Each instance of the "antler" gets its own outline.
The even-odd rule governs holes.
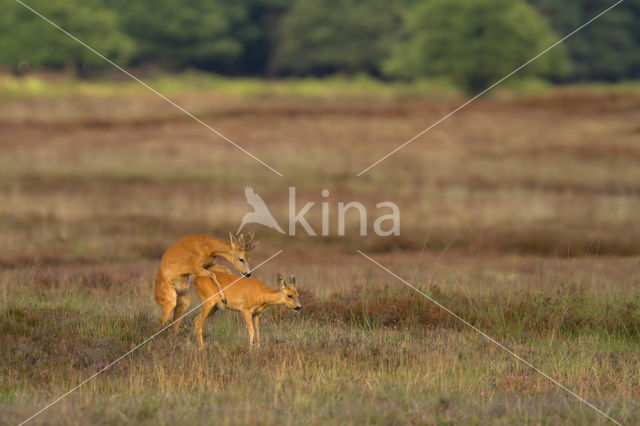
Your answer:
[[[239,240],[244,250],[244,251],[249,252],[253,250],[259,243],[259,241],[254,240],[255,234],[253,233],[248,233],[244,234],[241,234]]]

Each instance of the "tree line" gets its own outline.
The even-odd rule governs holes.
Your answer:
[[[366,73],[385,79],[445,76],[466,89],[477,90],[517,67],[612,4],[612,0],[427,0],[137,0],[27,0],[27,4],[117,63],[128,66],[146,66],[172,71],[194,68],[228,75],[289,76]],[[556,81],[615,80],[640,78],[640,0],[626,0],[598,20],[531,64],[522,72]],[[0,66],[7,68],[74,68],[81,74],[108,64],[16,2],[6,1],[0,4]]]

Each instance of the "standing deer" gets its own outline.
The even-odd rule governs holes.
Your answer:
[[[277,282],[280,288],[279,290],[273,290],[257,279],[238,277],[230,274],[216,273],[218,279],[224,286],[228,304],[223,304],[221,296],[214,286],[214,282],[211,278],[202,276],[195,279],[194,285],[203,303],[202,312],[193,320],[196,327],[196,336],[200,350],[204,347],[202,332],[205,320],[219,309],[228,309],[242,312],[248,330],[250,347],[254,345],[254,340],[258,347],[260,346],[259,315],[269,306],[284,304],[298,313],[301,309],[298,292],[295,286],[295,278],[292,274],[289,286],[284,280],[281,274],[277,273]]]
[[[161,326],[167,322],[172,311],[174,312],[174,332],[178,330],[182,317],[190,304],[189,284],[193,276],[210,278],[217,286],[223,303],[226,303],[225,294],[213,271],[231,274],[231,271],[224,265],[214,264],[216,257],[221,257],[227,260],[242,274],[247,277],[251,275],[248,261],[250,252],[254,249],[257,244],[253,234],[242,234],[238,237],[230,233],[230,243],[214,237],[202,235],[190,235],[183,238],[167,249],[161,258],[160,266],[155,278],[155,301],[162,307]]]

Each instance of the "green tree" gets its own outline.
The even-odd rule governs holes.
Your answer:
[[[87,66],[108,66],[105,61],[15,1],[2,1],[0,5],[0,66],[15,66],[23,61],[33,67],[47,66],[52,67],[74,67],[80,70]],[[116,17],[112,12],[104,8],[99,0],[60,0],[56,1],[40,0],[31,0],[28,4],[34,9],[115,62],[125,62],[133,52],[134,46],[132,40],[120,31]]]
[[[125,31],[135,39],[139,46],[139,50],[135,59],[137,63],[155,63],[170,69],[180,69],[191,66],[203,69],[220,71],[230,67],[233,62],[242,53],[243,45],[232,34],[233,23],[244,21],[246,17],[246,7],[240,2],[226,2],[222,0],[185,0],[181,1],[169,0],[113,0],[113,6],[120,16]]]
[[[278,30],[281,19],[294,4],[294,0],[235,0],[235,4],[244,8],[244,12],[239,20],[232,23],[232,35],[242,43],[243,51],[237,61],[237,69],[240,73],[258,75],[274,75],[276,71],[275,55],[278,39]],[[240,17],[240,13],[235,15]]]
[[[523,0],[429,0],[415,4],[405,15],[403,40],[397,45],[384,69],[391,75],[408,77],[429,76],[445,76],[468,91],[477,92],[510,72],[555,42],[557,38],[546,22],[535,10]],[[521,70],[519,74],[549,76],[560,75],[568,71],[570,65],[561,44]]]
[[[568,39],[565,44],[574,65],[570,78],[574,80],[616,80],[624,78],[640,78],[640,0],[626,0]],[[568,34],[613,4],[613,0],[576,0],[568,1],[546,0],[529,0],[550,22],[552,28],[561,34]]]
[[[322,74],[341,72],[351,73],[364,72],[378,73],[382,63],[389,53],[396,39],[397,29],[400,24],[404,1],[382,0],[299,0],[284,17],[281,22],[281,28],[276,57],[276,64],[280,71],[297,74],[315,73]]]

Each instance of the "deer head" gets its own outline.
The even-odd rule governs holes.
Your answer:
[[[277,275],[277,282],[281,289],[283,303],[298,313],[301,309],[301,305],[299,299],[299,294],[295,286],[295,277],[291,275],[290,283],[287,284],[279,272]]]
[[[251,251],[257,246],[259,242],[254,240],[254,234],[240,234],[237,238],[234,234],[229,233],[231,249],[231,262],[237,270],[241,272],[246,277],[250,277],[251,275],[249,264],[249,256]]]

